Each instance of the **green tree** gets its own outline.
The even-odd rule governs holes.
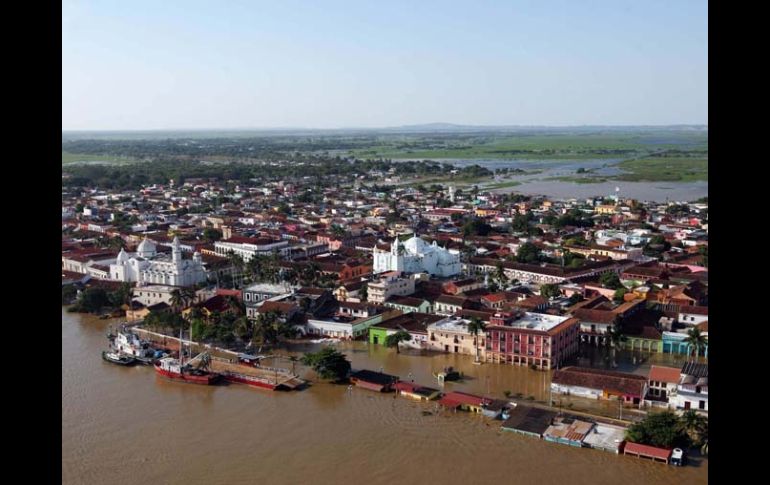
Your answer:
[[[516,258],[518,262],[523,263],[533,263],[539,260],[540,251],[537,246],[530,242],[526,242],[520,246],[517,252]]]
[[[468,325],[468,329],[470,333],[474,336],[474,345],[476,348],[476,354],[475,361],[480,363],[480,340],[478,337],[479,334],[484,332],[486,327],[485,323],[477,317],[472,317]]]
[[[178,287],[177,289],[172,290],[170,300],[171,306],[174,312],[178,312],[185,307],[185,302],[184,297],[181,291]]]
[[[546,298],[553,298],[557,297],[561,295],[561,291],[558,284],[543,284],[540,288],[540,295]]]
[[[688,346],[691,350],[689,350],[690,356],[694,356],[693,360],[697,361],[697,358],[700,354],[702,350],[706,348],[708,342],[706,336],[702,334],[699,328],[695,327],[688,330],[687,337],[683,340]]]
[[[624,296],[630,291],[623,287],[620,288],[616,289],[613,295],[613,301],[617,303],[620,303],[624,301]]]
[[[222,232],[216,229],[212,228],[206,228],[203,232],[203,239],[210,243],[220,240],[223,236]]]
[[[623,287],[618,274],[614,272],[605,272],[600,276],[599,281],[601,285],[605,288],[612,289],[618,289]]]
[[[385,340],[385,346],[389,348],[396,348],[397,353],[400,353],[399,348],[399,343],[403,341],[408,341],[412,339],[412,336],[407,332],[403,330],[399,330],[399,331],[393,334],[387,336]]]
[[[508,281],[508,278],[505,272],[502,262],[498,262],[494,274],[494,278],[500,288],[505,288]]]
[[[708,268],[708,247],[707,245],[703,245],[699,247],[699,253],[701,256],[702,265]]]
[[[92,287],[82,291],[76,305],[77,311],[93,313],[99,313],[101,309],[110,305],[109,297],[106,291],[102,288],[96,287]]]
[[[687,447],[689,440],[687,433],[683,431],[680,421],[677,415],[670,411],[658,412],[648,414],[642,421],[635,423],[629,427],[626,433],[626,438],[631,441],[637,443],[666,448],[678,447]]]
[[[342,381],[348,377],[351,367],[351,363],[347,360],[346,356],[335,349],[331,347],[326,347],[319,351],[314,353],[305,353],[300,362],[312,368],[321,378],[338,381]]]
[[[692,445],[699,446],[703,446],[705,442],[707,445],[708,427],[708,420],[692,409],[684,411],[679,420],[679,427],[689,438]]]

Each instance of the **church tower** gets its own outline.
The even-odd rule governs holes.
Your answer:
[[[172,243],[172,261],[177,268],[181,267],[182,261],[182,256],[181,252],[180,243],[177,236],[175,237]]]

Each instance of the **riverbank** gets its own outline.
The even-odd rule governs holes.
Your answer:
[[[423,416],[421,403],[363,392],[346,393],[346,387],[319,382],[312,372],[301,373],[313,381],[309,389],[300,393],[260,392],[244,386],[186,386],[148,376],[148,367],[124,368],[104,363],[98,354],[105,346],[107,325],[118,323],[71,313],[62,312],[62,484],[100,483],[131,485],[138,481],[160,483],[211,483],[330,484],[364,481],[374,485],[394,483],[474,483],[498,481],[505,475],[499,464],[516,469],[519,483],[556,483],[562,481],[600,485],[630,485],[707,484],[708,460],[680,469],[607,453],[582,450],[542,441],[488,427],[481,418],[463,413]],[[406,376],[411,372],[417,382],[432,383],[430,371],[456,362],[450,355],[417,356],[341,344],[355,368],[385,368],[385,372]],[[478,368],[479,374],[461,384],[447,384],[446,388],[483,393],[488,381],[493,389],[519,389],[527,395],[536,392],[536,382],[514,368],[468,365]],[[312,350],[322,344],[298,344],[292,351]],[[355,464],[367,463],[365,469]]]

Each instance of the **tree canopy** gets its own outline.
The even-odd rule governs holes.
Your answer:
[[[326,347],[319,351],[314,353],[306,353],[302,358],[302,363],[313,368],[321,378],[339,381],[344,380],[349,374],[351,366],[345,355],[330,347]]]

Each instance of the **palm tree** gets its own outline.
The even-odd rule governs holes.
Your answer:
[[[245,264],[243,258],[239,255],[231,251],[228,256],[229,261],[234,271],[238,273],[238,275],[242,277],[242,271]]]
[[[623,333],[620,320],[617,316],[613,322],[613,323],[611,328],[607,331],[607,335],[610,340],[612,359],[612,366],[617,368],[616,357],[616,348],[618,347],[628,339]]]
[[[180,289],[177,288],[172,291],[171,294],[170,302],[174,312],[178,312],[180,308],[183,308],[185,304],[184,298]]]
[[[347,234],[347,230],[343,226],[335,224],[332,224],[331,228],[331,232],[334,236],[339,237],[343,237]]]
[[[412,339],[412,336],[407,332],[403,330],[399,330],[399,331],[386,337],[385,342],[385,347],[395,347],[398,353],[400,353],[399,348],[399,343],[402,341],[407,341]]]
[[[187,307],[194,303],[197,297],[196,290],[192,287],[186,287],[182,288],[180,292],[186,308]]]
[[[707,346],[707,340],[706,336],[702,334],[699,328],[693,326],[688,332],[687,336],[683,341],[695,351],[694,353],[695,355],[694,359],[696,362],[701,350]]]
[[[478,338],[479,333],[483,333],[486,327],[486,325],[483,321],[476,317],[472,317],[468,325],[468,329],[471,334],[474,335],[474,344],[476,347],[476,357],[475,362],[480,362],[480,342]]]
[[[228,310],[235,315],[241,316],[245,314],[245,306],[243,302],[237,297],[230,295],[226,296],[226,302],[228,306]]]
[[[693,445],[705,445],[707,451],[707,437],[708,423],[707,419],[700,415],[695,411],[691,409],[684,412],[680,418],[679,426],[681,430],[685,432],[690,438]]]
[[[504,268],[501,262],[497,264],[494,276],[500,287],[500,288],[504,289],[508,280],[507,276],[505,273]]]

